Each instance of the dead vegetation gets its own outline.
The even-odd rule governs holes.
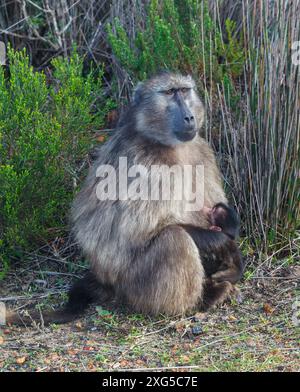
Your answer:
[[[299,328],[296,324],[299,311],[299,266],[292,265],[286,260],[280,263],[270,258],[255,269],[249,259],[246,277],[240,285],[241,294],[222,306],[206,314],[196,313],[184,318],[180,316],[171,318],[162,316],[153,318],[133,313],[129,309],[121,308],[111,303],[93,305],[84,317],[70,324],[61,326],[53,325],[46,328],[41,325],[29,328],[4,327],[0,332],[0,371],[115,371],[127,369],[143,370],[210,371],[299,371]],[[85,267],[73,244],[66,242],[61,253],[45,247],[35,254],[30,254],[31,261],[26,263],[26,268],[21,267],[10,272],[8,278],[1,284],[0,297],[8,306],[22,308],[39,305],[41,310],[48,307],[59,306],[65,301],[67,290],[71,282],[80,274]],[[77,260],[70,270],[70,257]]]

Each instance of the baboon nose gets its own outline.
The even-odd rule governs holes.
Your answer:
[[[191,116],[185,116],[184,119],[185,123],[189,125],[193,125],[194,123],[194,116],[190,115]]]

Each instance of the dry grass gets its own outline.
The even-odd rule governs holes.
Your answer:
[[[299,295],[299,267],[291,266],[287,263],[274,263],[270,270],[269,259],[258,268],[252,268],[250,259],[244,281],[240,285],[241,295],[207,314],[201,313],[193,314],[188,317],[159,317],[153,318],[133,313],[129,310],[109,303],[91,307],[86,316],[71,324],[60,326],[26,328],[6,327],[0,330],[0,371],[93,371],[135,369],[139,370],[212,371],[299,371],[299,328],[293,324],[292,317],[295,311],[292,307]],[[0,298],[13,308],[39,304],[42,309],[60,305],[65,301],[67,288],[74,279],[73,275],[80,275],[82,267],[78,267],[72,274],[66,264],[69,259],[57,254],[50,258],[37,260],[37,255],[31,255],[31,262],[26,269],[19,269],[11,272],[0,290]]]
[[[295,230],[300,220],[300,190],[299,181],[300,159],[300,67],[292,63],[292,43],[300,39],[300,3],[292,0],[274,2],[270,1],[260,2],[255,1],[235,2],[228,0],[215,2],[214,12],[221,25],[228,16],[238,21],[237,30],[243,34],[244,38],[246,61],[244,74],[237,92],[240,96],[236,103],[231,103],[231,97],[224,96],[224,86],[219,88],[217,101],[214,92],[209,90],[212,80],[207,87],[207,106],[208,110],[207,137],[214,139],[219,156],[228,190],[243,218],[244,233],[255,245],[257,250],[263,248],[270,253],[275,248],[286,246],[297,237]],[[210,119],[220,112],[217,125]],[[207,75],[207,81],[212,78]]]

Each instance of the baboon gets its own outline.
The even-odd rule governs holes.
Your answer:
[[[190,234],[197,246],[199,251],[206,275],[216,280],[227,280],[234,284],[241,278],[243,271],[243,263],[241,253],[237,247],[235,241],[239,234],[239,218],[236,212],[232,208],[223,203],[219,203],[211,209],[206,208],[204,209],[207,213],[208,218],[211,225],[208,230],[189,225],[183,225],[186,231]]]
[[[205,298],[204,308],[209,308],[222,289],[223,282],[226,281],[235,284],[241,279],[243,273],[244,267],[243,259],[240,251],[236,245],[235,241],[239,234],[239,229],[240,223],[239,218],[234,209],[222,203],[218,203],[212,209],[205,208],[209,221],[211,225],[208,230],[189,225],[182,225],[192,237],[198,248],[202,264],[204,268],[206,276],[205,284],[206,288],[210,295]],[[215,292],[215,296],[211,293]]]
[[[239,233],[240,223],[239,217],[232,207],[228,206],[223,203],[219,203],[211,209],[207,209],[207,212],[211,225],[208,230],[222,231],[229,237],[234,240],[238,237]]]
[[[232,258],[238,258],[239,252],[231,231],[238,230],[232,224],[219,170],[212,149],[199,133],[204,121],[204,107],[196,92],[195,83],[191,77],[168,72],[164,72],[138,84],[134,92],[132,103],[120,122],[113,136],[98,149],[97,156],[80,191],[74,201],[71,212],[73,233],[90,264],[90,271],[71,288],[69,299],[65,309],[44,315],[44,322],[66,322],[78,316],[91,301],[112,297],[137,311],[154,315],[164,313],[169,315],[180,314],[195,309],[204,309],[224,301],[233,289],[233,285],[241,275],[242,267],[233,279],[232,271],[226,276],[226,263],[232,267]],[[204,168],[203,187],[201,193],[203,208],[197,211],[190,211],[187,207],[188,200],[192,200],[192,189],[197,185],[195,174],[191,180],[189,194],[178,201],[174,196],[174,184],[180,181],[176,173],[172,176],[171,199],[122,199],[119,192],[113,199],[100,200],[96,190],[103,178],[98,177],[98,169],[103,164],[119,171],[119,157],[126,157],[128,168],[134,165],[143,165],[148,173],[151,167],[181,167],[188,165],[193,168],[199,165]],[[226,210],[227,218],[222,220],[217,212],[221,205]],[[8,316],[8,322],[17,322],[18,316],[14,312]],[[212,226],[221,226],[222,232],[210,230]],[[128,177],[128,186],[132,185],[133,179]],[[155,185],[162,188],[160,179]],[[31,318],[35,319],[37,314],[31,314]],[[118,186],[122,178],[117,178]]]

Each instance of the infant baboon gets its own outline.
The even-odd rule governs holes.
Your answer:
[[[211,209],[207,209],[207,214],[211,225],[208,230],[221,231],[234,240],[238,237],[239,233],[240,223],[239,217],[233,208],[228,206],[223,203],[219,203]]]
[[[195,90],[195,84],[191,77],[165,72],[137,85],[129,110],[123,117],[114,135],[101,147],[85,181],[73,204],[72,211],[73,232],[84,253],[90,262],[90,272],[72,287],[66,309],[43,316],[45,322],[66,322],[76,317],[92,301],[111,296],[130,305],[136,312],[178,314],[195,309],[205,308],[222,302],[227,298],[238,278],[233,276],[231,267],[240,256],[237,246],[231,236],[232,231],[230,215],[219,172],[212,149],[199,134],[204,118],[204,108]],[[118,191],[110,198],[99,198],[99,185],[103,192],[102,181],[106,178],[108,189],[112,184],[112,180],[99,174],[99,167],[112,168],[120,172],[121,159],[126,158],[127,167],[141,166],[146,169],[140,173],[140,184],[143,180],[148,184],[148,174],[153,167],[166,168],[203,167],[203,187],[199,190],[204,208],[193,212],[188,207],[194,196],[192,190],[197,184],[195,172],[185,189],[185,197],[180,199],[175,198],[175,185],[181,181],[181,173],[174,171],[171,183],[171,199],[136,198],[132,200],[121,195],[124,178],[113,176]],[[228,215],[223,221],[218,212],[219,206],[223,206]],[[128,188],[135,184],[128,171]],[[161,178],[150,187],[162,188]],[[221,226],[221,232],[208,229],[212,226]],[[226,276],[226,262],[230,267],[230,275]],[[7,321],[17,321],[16,315],[12,315]],[[214,267],[214,257],[219,264]],[[206,212],[212,208],[212,215]]]
[[[236,245],[235,241],[239,234],[239,229],[240,223],[239,218],[234,209],[222,203],[218,203],[212,208],[204,208],[210,223],[209,230],[187,225],[183,226],[191,236],[197,245],[201,259],[206,275],[206,281],[207,291],[211,293],[214,291],[216,296],[222,289],[223,283],[219,286],[221,282],[229,282],[233,284],[237,283],[241,279],[244,269],[244,265],[241,253]],[[211,306],[212,294],[206,298],[206,307]]]
[[[241,278],[243,271],[243,264],[241,254],[236,246],[235,241],[239,234],[239,217],[233,209],[223,203],[219,203],[212,208],[203,208],[206,214],[210,223],[209,229],[203,229],[190,225],[182,225],[192,237],[196,244],[200,253],[203,266],[207,276],[211,277],[217,280],[226,280],[235,283]]]

